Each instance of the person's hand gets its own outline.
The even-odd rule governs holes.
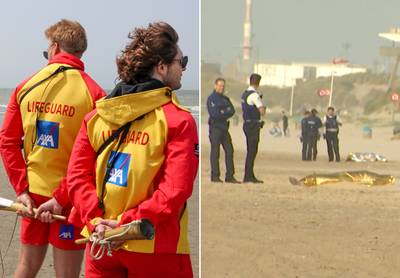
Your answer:
[[[24,217],[34,217],[33,207],[34,209],[36,206],[34,202],[30,196],[29,195],[27,191],[25,191],[17,197],[17,201],[20,203],[21,203],[27,208],[26,210],[24,209],[17,210],[17,214],[18,214]]]
[[[301,135],[300,138],[299,137],[301,144],[303,141],[303,137]]]
[[[98,234],[99,239],[103,239],[107,230],[110,230],[118,227],[118,221],[114,220],[105,219],[103,220],[102,220],[98,223],[97,224],[94,231]],[[122,245],[124,241],[119,240],[115,240],[111,242],[111,248],[115,249]]]
[[[63,209],[61,205],[60,205],[54,197],[46,202],[39,206],[39,207],[35,214],[35,218],[40,220],[41,222],[45,223],[49,223],[54,222],[54,219],[52,218],[52,214],[61,214]]]
[[[323,137],[324,141],[326,139],[326,135],[327,134],[323,133]]]

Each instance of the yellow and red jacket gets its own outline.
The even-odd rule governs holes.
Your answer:
[[[74,207],[68,220],[78,226],[86,225],[81,234],[88,236],[99,218],[118,220],[121,225],[140,219],[149,219],[155,227],[155,240],[134,240],[126,241],[121,248],[128,251],[144,253],[176,253],[185,254],[189,253],[188,234],[188,212],[185,204],[187,199],[191,196],[198,166],[198,140],[196,124],[191,114],[178,104],[174,94],[166,87],[137,92],[98,101],[96,110],[86,116],[72,152],[67,175],[69,196]],[[119,138],[110,143],[98,157],[96,153],[100,147],[115,130],[133,120],[125,139],[116,151]],[[104,202],[104,213],[99,207],[99,200],[107,163],[113,155],[119,155],[116,159],[105,187]]]
[[[76,57],[67,53],[60,53],[51,60],[48,65],[19,85],[12,94],[6,112],[1,132],[0,145],[0,150],[5,168],[15,192],[19,195],[27,189],[31,192],[43,196],[50,197],[54,194],[59,203],[65,206],[68,202],[68,197],[66,193],[66,187],[59,185],[64,183],[69,159],[73,144],[82,122],[84,116],[95,108],[95,101],[105,96],[105,92],[84,71],[84,63]],[[39,82],[48,77],[61,66],[73,68],[57,74],[42,83]],[[20,150],[23,143],[23,156]]]

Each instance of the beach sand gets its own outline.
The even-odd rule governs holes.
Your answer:
[[[297,132],[292,132],[292,137],[280,138],[272,138],[266,129],[262,129],[259,150],[255,165],[255,173],[258,178],[264,180],[265,184],[218,184],[210,182],[208,126],[202,124],[202,171],[201,176],[202,190],[202,277],[316,277],[400,277],[400,243],[398,239],[400,207],[400,180],[390,186],[372,187],[347,182],[310,187],[291,185],[288,180],[289,175],[298,178],[316,172],[327,173],[348,170],[368,170],[400,177],[400,162],[399,141],[390,140],[392,128],[374,128],[372,139],[363,139],[361,126],[344,125],[340,132],[341,163],[328,163],[325,141],[319,141],[318,146],[319,157],[316,162],[301,162],[301,148]],[[231,131],[235,152],[236,179],[242,180],[243,176],[246,143],[241,126],[232,126]],[[390,160],[386,163],[377,162],[362,163],[344,162],[345,155],[349,152],[377,152]],[[221,169],[224,179],[223,151],[221,151]]]

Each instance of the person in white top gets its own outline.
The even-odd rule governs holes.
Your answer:
[[[250,85],[247,90],[243,93],[242,98],[242,106],[244,125],[243,123],[243,128],[246,138],[247,147],[247,151],[245,167],[245,173],[244,177],[243,182],[262,183],[264,182],[256,178],[254,174],[254,162],[258,151],[258,147],[260,130],[263,126],[264,123],[261,119],[261,115],[265,115],[266,108],[261,99],[262,98],[261,94],[257,91],[261,79],[261,75],[253,73],[250,77]]]
[[[257,88],[254,88],[254,86],[249,86],[247,90],[248,91],[252,91],[254,92],[250,94],[247,99],[247,104],[250,105],[254,105],[259,109],[263,116],[265,113],[265,107],[263,103],[261,97],[263,96],[258,92],[257,92],[258,86],[256,86]],[[261,112],[262,111],[264,112]]]

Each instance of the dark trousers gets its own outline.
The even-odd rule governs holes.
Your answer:
[[[303,137],[302,140],[302,159],[303,161],[307,160],[307,153],[309,145],[308,141],[309,139],[305,137]]]
[[[340,161],[339,146],[338,132],[326,132],[326,138],[329,161],[333,161],[334,159],[334,153],[336,157],[336,161]]]
[[[234,175],[234,168],[233,155],[234,151],[230,134],[229,134],[228,130],[224,130],[219,128],[210,127],[209,132],[209,137],[211,145],[210,161],[211,165],[211,179],[219,179],[220,175],[219,161],[220,153],[220,144],[223,148],[225,153],[225,158],[226,172],[225,179],[232,179]]]
[[[283,126],[283,135],[286,136],[287,136],[287,132],[288,126],[284,125]]]
[[[260,129],[260,124],[257,122],[251,122],[249,123],[245,122],[243,126],[243,129],[246,137],[247,151],[245,166],[245,170],[244,181],[248,180],[252,180],[256,178],[254,174],[254,163],[258,150],[259,139]]]
[[[314,135],[309,135],[304,137],[303,139],[302,156],[302,160],[316,160],[317,154],[317,145],[318,135],[316,134]]]
[[[319,134],[316,134],[312,136],[312,142],[311,140],[312,145],[311,154],[312,160],[314,160],[315,161],[317,157],[318,150],[317,149],[317,143],[319,139]]]

